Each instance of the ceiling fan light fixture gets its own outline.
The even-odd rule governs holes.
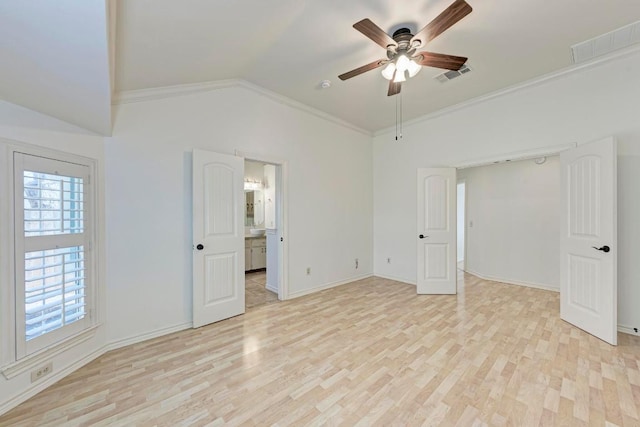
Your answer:
[[[422,66],[417,63],[413,60],[410,60],[408,66],[407,70],[409,74],[409,77],[414,77],[422,68]]]
[[[410,65],[410,61],[409,59],[406,55],[402,54],[397,57],[396,62],[396,66],[397,70],[403,73],[408,70],[408,69]]]
[[[395,77],[393,81],[395,83],[401,83],[406,81],[406,75],[405,77],[406,70],[402,71],[399,69],[397,69],[395,75]]]
[[[382,71],[382,75],[385,79],[389,80],[393,80],[394,74],[396,70],[396,65],[392,62],[390,62]]]
[[[396,68],[397,70],[403,78],[403,80],[393,80],[396,82],[405,81],[406,79],[405,72],[408,72],[409,78],[413,77],[420,71],[422,67],[417,63],[413,60],[408,58],[405,54],[402,54],[397,57],[396,62]]]

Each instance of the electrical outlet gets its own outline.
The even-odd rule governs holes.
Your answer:
[[[355,269],[358,269],[359,265],[359,261],[357,257],[355,260]]]
[[[390,264],[391,264],[391,259],[389,256],[387,259],[387,263]]]
[[[312,268],[308,267],[306,269],[306,275],[310,275],[311,273],[311,269]]]
[[[51,373],[53,369],[52,364],[52,362],[50,362],[45,365],[40,367],[41,368],[36,369],[31,372],[31,382],[34,382],[39,380],[45,376]]]

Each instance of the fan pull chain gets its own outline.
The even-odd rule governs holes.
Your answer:
[[[395,139],[397,142],[398,138],[398,98],[396,95],[395,100],[395,120]]]
[[[397,141],[403,138],[402,131],[403,114],[402,103],[402,94],[395,95],[396,105],[396,133],[395,140]],[[400,132],[397,132],[399,128]]]
[[[395,96],[396,100],[396,141],[402,139],[402,94],[400,94]],[[400,129],[400,133],[398,133],[398,126]],[[398,119],[399,116],[399,121]]]

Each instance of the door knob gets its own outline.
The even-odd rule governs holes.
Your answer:
[[[201,244],[199,244],[196,246],[197,250],[203,250],[204,248],[205,247]]]
[[[420,234],[419,237],[421,239],[427,238],[430,236],[426,236],[422,234]]]
[[[610,247],[605,245],[600,248],[593,246],[594,249],[605,252],[606,253],[610,252]]]

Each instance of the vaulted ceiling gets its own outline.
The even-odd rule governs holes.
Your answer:
[[[107,28],[107,17],[105,0],[32,0],[1,0],[0,8],[0,99],[46,114],[101,134],[109,134],[111,130],[111,85]]]
[[[0,4],[0,57],[4,58],[0,73],[0,98],[45,113],[103,134],[109,133],[111,89],[117,92],[230,79],[242,79],[337,117],[371,132],[394,125],[396,97],[387,97],[387,83],[377,69],[345,81],[338,80],[337,75],[385,56],[385,51],[351,27],[356,22],[367,17],[389,33],[403,24],[417,31],[451,4],[452,0],[351,0],[119,0],[113,5],[107,0],[33,0],[3,0]],[[444,70],[426,68],[403,85],[402,100],[405,121],[572,65],[570,46],[640,20],[640,2],[633,0],[565,0],[559,1],[467,0],[475,10],[428,45],[428,50],[468,57],[472,73],[443,84],[433,78]],[[111,88],[109,19],[111,9],[116,31],[111,38],[115,54],[115,87]],[[321,80],[332,80],[331,88],[320,89]]]

